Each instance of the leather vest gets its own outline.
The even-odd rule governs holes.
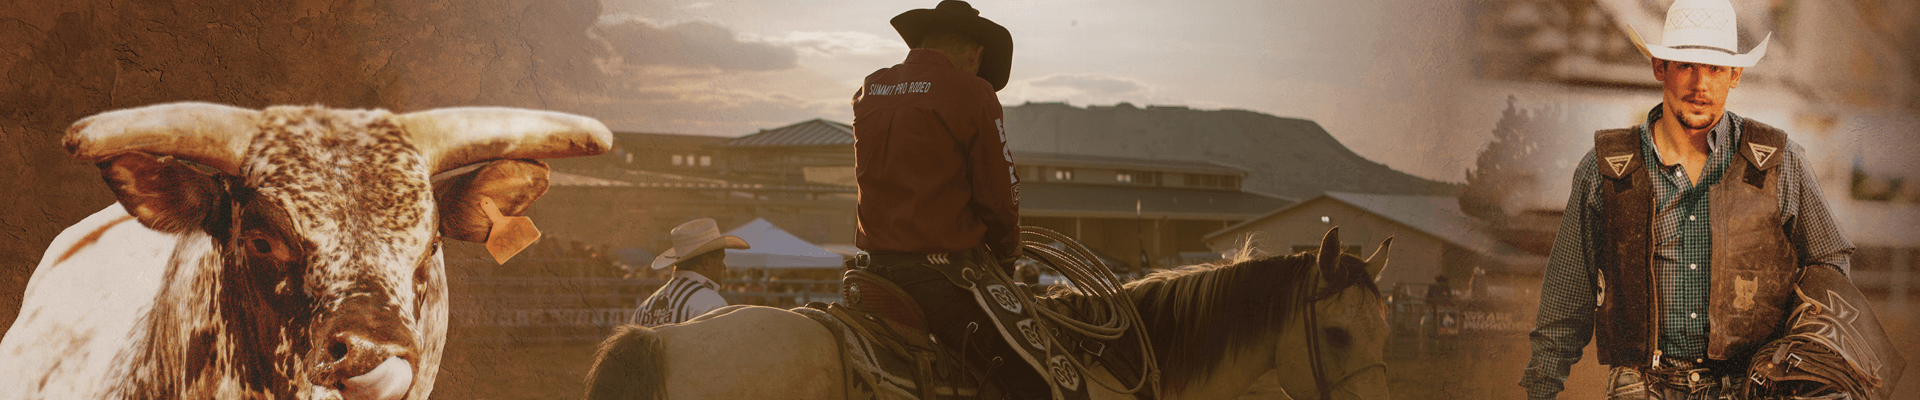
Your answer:
[[[1777,168],[1786,156],[1786,134],[1781,130],[1744,118],[1738,136],[1734,138],[1737,155],[1726,167],[1721,180],[1709,187],[1711,233],[1708,358],[1715,360],[1746,360],[1758,346],[1780,335],[1793,299],[1793,280],[1799,268],[1795,251],[1788,240],[1778,194],[1781,177]],[[1647,171],[1640,137],[1636,129],[1615,129],[1595,132],[1595,149],[1601,175],[1601,227],[1594,237],[1594,257],[1601,274],[1601,294],[1596,316],[1595,332],[1601,363],[1616,366],[1648,365],[1655,360],[1660,329],[1660,297],[1657,291],[1652,246],[1654,207],[1651,171]]]

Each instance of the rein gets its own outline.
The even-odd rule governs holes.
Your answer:
[[[1330,389],[1340,387],[1361,373],[1376,368],[1386,368],[1385,362],[1375,362],[1348,372],[1338,380],[1329,384],[1324,369],[1320,353],[1321,342],[1319,325],[1316,312],[1313,304],[1332,297],[1355,284],[1350,276],[1343,284],[1332,285],[1298,303],[1305,309],[1303,326],[1308,342],[1309,359],[1320,400],[1331,400],[1332,396]]]

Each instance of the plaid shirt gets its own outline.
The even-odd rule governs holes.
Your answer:
[[[1661,273],[1657,289],[1666,308],[1659,312],[1664,323],[1660,336],[1661,352],[1699,358],[1707,345],[1707,311],[1710,277],[1710,228],[1708,189],[1719,180],[1734,153],[1717,149],[1739,143],[1741,118],[1729,111],[1714,128],[1709,139],[1710,160],[1703,171],[1702,185],[1692,186],[1683,169],[1657,164],[1651,139],[1652,124],[1663,116],[1658,105],[1638,127],[1649,171],[1662,171],[1663,179],[1655,179],[1654,266]],[[1604,227],[1596,153],[1590,151],[1577,166],[1571,192],[1545,273],[1535,330],[1530,333],[1532,357],[1520,383],[1533,398],[1553,398],[1562,390],[1571,366],[1579,361],[1583,349],[1592,338],[1599,283],[1593,256],[1598,250],[1592,235]],[[1788,240],[1794,246],[1801,266],[1824,264],[1846,273],[1853,245],[1841,234],[1829,211],[1815,177],[1803,167],[1803,149],[1789,141],[1779,171],[1778,197]]]
[[[1656,201],[1653,231],[1653,267],[1658,271],[1663,320],[1659,341],[1660,349],[1666,356],[1697,360],[1704,356],[1707,343],[1708,313],[1711,262],[1711,229],[1708,189],[1722,179],[1734,152],[1720,150],[1738,128],[1739,117],[1730,113],[1710,130],[1708,137],[1709,160],[1702,170],[1701,184],[1695,186],[1680,163],[1667,164],[1668,157],[1659,153],[1646,126],[1641,129],[1642,155],[1650,171],[1663,171],[1653,181],[1653,197]],[[1656,121],[1660,110],[1656,109],[1650,117]]]

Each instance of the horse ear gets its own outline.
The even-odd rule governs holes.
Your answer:
[[[1394,238],[1390,236],[1381,243],[1375,253],[1365,261],[1367,274],[1372,277],[1373,281],[1378,282],[1384,269],[1388,262],[1388,251]]]
[[[1316,259],[1322,271],[1335,271],[1339,265],[1340,243],[1338,235],[1339,227],[1334,227],[1327,232],[1319,249]]]

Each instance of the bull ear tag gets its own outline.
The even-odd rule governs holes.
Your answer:
[[[502,214],[495,203],[490,198],[481,197],[481,207],[491,221],[491,229],[487,238],[485,246],[489,252],[499,264],[503,264],[536,241],[542,235],[528,217],[522,216],[509,217]]]

